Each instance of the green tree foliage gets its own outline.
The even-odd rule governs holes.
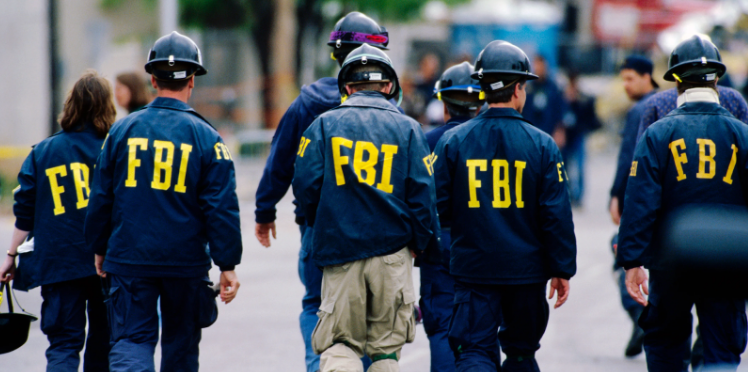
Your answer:
[[[347,10],[357,10],[367,14],[377,15],[379,18],[388,20],[405,21],[418,17],[424,5],[430,1],[426,0],[378,0],[374,1],[368,0],[322,0],[322,2],[338,2]],[[440,0],[448,5],[453,5],[466,2],[469,0]]]

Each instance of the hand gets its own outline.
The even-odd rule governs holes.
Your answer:
[[[647,306],[648,302],[644,297],[642,293],[649,295],[647,277],[645,270],[641,267],[627,269],[625,280],[626,288],[629,294],[635,301],[643,306]]]
[[[621,214],[619,208],[619,199],[615,196],[611,198],[610,206],[609,207],[610,213],[612,220],[615,225],[619,225],[620,224]]]
[[[4,263],[0,267],[0,282],[4,283],[13,280],[15,271],[15,258],[10,256],[6,256]]]
[[[555,293],[558,293],[556,302],[554,306],[554,310],[558,308],[564,304],[568,298],[570,290],[570,285],[568,279],[558,278],[552,278],[550,286],[550,293],[548,299],[552,299]]]
[[[95,266],[97,274],[98,275],[103,278],[106,278],[106,273],[103,269],[103,265],[105,258],[105,256],[100,255],[96,254],[95,257]]]
[[[415,258],[413,259],[417,258],[417,255],[415,251],[409,248],[410,256],[411,254],[412,258]]]
[[[276,226],[274,222],[269,223],[257,223],[255,230],[255,235],[260,243],[267,248],[271,246],[271,244],[269,236],[269,232],[272,231],[272,235],[273,239],[276,239]]]
[[[235,298],[239,288],[240,284],[236,275],[233,270],[231,271],[225,271],[221,273],[220,278],[220,296],[222,301],[227,304],[231,302]]]
[[[566,143],[566,130],[563,125],[558,125],[554,130],[552,134],[552,137],[557,145],[558,149],[563,149],[565,147]]]

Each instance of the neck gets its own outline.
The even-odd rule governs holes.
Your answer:
[[[180,91],[174,91],[163,89],[158,89],[158,97],[176,99],[183,102],[187,103],[191,95],[191,89],[186,88]]]
[[[515,100],[511,100],[513,101],[502,103],[489,103],[489,108],[509,108],[517,110],[518,112],[520,111],[517,106],[518,106],[516,101],[515,103]]]
[[[687,90],[678,96],[677,103],[678,107],[679,107],[686,103],[693,102],[710,102],[719,104],[719,94],[715,89],[711,88],[692,88]]]

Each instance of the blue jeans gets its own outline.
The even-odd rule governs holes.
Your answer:
[[[721,371],[735,371],[741,359],[740,355],[746,349],[748,325],[746,316],[744,299],[718,299],[695,295],[688,284],[670,282],[668,274],[651,270],[649,303],[640,318],[639,324],[645,332],[644,341],[648,370],[652,372],[676,372],[687,371],[690,358],[690,343],[692,332],[692,318],[691,309],[695,304],[699,321],[699,327],[703,344],[703,361],[705,369],[717,368]]]
[[[112,348],[109,357],[110,371],[139,371],[155,371],[153,354],[159,339],[159,318],[157,312],[157,302],[160,295],[160,304],[162,316],[161,350],[162,356],[160,372],[181,372],[198,371],[199,345],[201,337],[201,329],[198,323],[198,316],[200,309],[199,287],[206,284],[203,278],[144,278],[116,275],[109,273],[108,277],[110,281],[109,318]]]
[[[108,371],[109,335],[105,308],[100,279],[96,276],[92,276],[74,280],[43,285],[41,291],[44,302],[42,306],[41,319],[41,330],[46,334],[50,344],[46,351],[47,363],[47,371],[77,372],[80,364],[80,351],[86,346],[84,355],[83,372]],[[88,314],[88,335],[86,335],[86,322]]]
[[[515,285],[482,285],[463,283],[457,281],[455,285],[455,302],[449,332],[449,342],[455,354],[457,371],[464,372],[495,372],[499,370],[506,372],[516,372],[520,371],[539,372],[539,368],[533,355],[540,347],[540,341],[546,329],[549,316],[549,307],[545,295],[546,283]],[[507,358],[502,365],[500,364],[499,343]]]
[[[298,266],[299,276],[302,283],[305,287],[305,292],[302,302],[302,311],[299,318],[301,331],[306,350],[305,357],[307,372],[316,372],[319,368],[320,356],[315,354],[312,348],[311,337],[318,320],[317,312],[321,303],[322,271],[313,263],[311,251],[313,233],[313,229],[300,224],[300,230],[302,238]]]

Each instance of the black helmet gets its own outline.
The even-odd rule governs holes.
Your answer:
[[[339,20],[331,33],[328,45],[337,49],[346,48],[349,50],[357,47],[363,44],[368,44],[387,51],[389,39],[387,30],[369,17],[359,12],[351,12]]]
[[[6,290],[9,313],[4,313],[0,314],[0,334],[4,335],[0,339],[0,354],[8,353],[17,349],[23,345],[27,341],[30,328],[30,322],[38,320],[37,318],[28,314],[14,313],[10,286],[7,282],[0,285],[0,302],[2,302],[3,286]]]
[[[670,56],[668,66],[669,68],[664,77],[666,81],[677,81],[705,82],[714,81],[716,77],[721,77],[726,72],[726,66],[722,63],[720,54],[718,48],[710,41],[706,37],[699,35],[695,35],[679,43],[672,52]]]
[[[189,38],[174,31],[170,34],[162,37],[158,39],[150,50],[148,56],[148,61],[145,66],[145,71],[160,80],[181,80],[186,79],[194,75],[198,76],[207,74],[207,71],[202,65],[201,52],[197,45]],[[154,64],[160,62],[167,62],[169,66],[173,66],[178,63],[187,65],[185,70],[180,70],[176,71],[155,69]]]
[[[346,96],[345,85],[353,83],[364,83],[389,82],[393,83],[391,91],[385,95],[387,99],[392,99],[400,94],[400,88],[397,75],[388,56],[381,50],[364,43],[359,47],[350,52],[350,53],[343,63],[338,76],[338,84],[341,95]],[[378,71],[358,72],[352,72],[353,67],[368,64],[379,67]]]
[[[469,108],[476,108],[482,106],[483,101],[480,97],[481,88],[477,80],[470,77],[475,68],[466,61],[446,69],[435,85],[433,96],[442,101],[447,103]]]
[[[531,73],[531,67],[530,62],[526,54],[518,47],[508,42],[499,40],[495,40],[490,43],[481,51],[476,60],[475,67],[475,72],[470,76],[474,79],[477,79],[484,91],[492,91],[499,90],[504,87],[521,78],[528,80],[533,80],[538,79],[537,75]]]

